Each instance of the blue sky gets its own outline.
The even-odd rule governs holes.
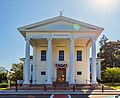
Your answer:
[[[3,66],[10,70],[12,63],[19,63],[19,59],[20,57],[24,57],[25,43],[24,39],[17,29],[18,27],[26,25],[44,20],[50,18],[54,17],[59,15],[59,11],[63,10],[64,11],[63,14],[68,17],[82,21],[99,26],[103,27],[105,29],[103,33],[102,33],[100,37],[104,34],[110,39],[108,40],[120,40],[120,30],[119,32],[120,24],[120,0],[0,0],[0,48],[0,66]],[[99,48],[98,45],[98,41],[97,43],[97,52]]]

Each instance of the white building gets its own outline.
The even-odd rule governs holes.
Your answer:
[[[51,84],[54,82],[67,82],[70,84],[75,84],[73,83],[80,84],[97,84],[96,77],[96,41],[99,36],[103,30],[103,28],[86,23],[62,16],[58,16],[53,18],[40,22],[25,26],[18,28],[18,29],[25,39],[26,43],[25,61],[24,70],[24,84],[30,84],[31,75],[30,74],[30,53],[30,44],[33,48],[33,69],[32,67],[33,73],[32,75],[33,79],[33,84]],[[91,46],[92,48],[92,60],[91,69],[90,67],[89,56]],[[90,68],[91,70],[91,81],[90,78]]]
[[[104,59],[96,58],[96,75],[97,79],[101,80],[101,72],[102,74],[101,67],[101,63],[103,60]],[[33,56],[30,56],[30,80],[34,81],[33,80]],[[25,58],[20,58],[20,62],[21,60],[23,64],[25,64]],[[90,58],[90,67],[91,69],[92,63],[92,58]],[[91,76],[91,72],[92,74],[91,70],[90,68],[90,76]],[[23,66],[24,66],[25,65],[23,65]]]

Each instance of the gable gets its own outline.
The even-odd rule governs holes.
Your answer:
[[[59,17],[56,17],[40,22],[25,26],[18,28],[18,30],[23,34],[21,35],[25,36],[25,32],[28,31],[35,31],[33,32],[38,31],[75,31],[73,32],[78,31],[85,31],[89,32],[87,31],[91,32],[93,31],[98,32],[102,32],[103,28],[99,27],[83,22],[79,21],[66,17],[62,16],[57,16]]]
[[[58,21],[51,23],[39,26],[31,27],[32,28],[27,28],[24,30],[29,31],[93,31],[97,29],[93,28],[92,28],[84,26],[80,24],[67,22],[63,21]]]

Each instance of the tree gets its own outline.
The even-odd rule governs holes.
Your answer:
[[[0,73],[5,73],[6,71],[6,69],[5,68],[1,66],[0,69]]]
[[[13,71],[12,74],[12,80],[16,81],[17,80],[23,80],[23,63],[19,62],[21,63],[16,64],[12,64],[12,68],[11,71]]]
[[[100,51],[97,55],[98,57],[104,59],[102,62],[102,70],[105,70],[107,66],[108,67],[112,67],[110,68],[116,67],[120,67],[120,41],[111,41],[107,42],[103,42],[105,43],[101,44]]]
[[[103,81],[110,82],[114,82],[112,83],[116,82],[120,82],[120,68],[116,67],[117,68],[113,67],[115,68],[108,68],[107,66],[106,70],[104,70],[102,74],[104,75],[102,75]]]
[[[0,82],[2,82],[2,80],[7,80],[7,71],[4,67],[0,67]]]

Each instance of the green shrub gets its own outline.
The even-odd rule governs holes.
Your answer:
[[[0,88],[4,88],[8,87],[8,84],[6,83],[0,83]]]
[[[11,84],[11,86],[15,86],[16,82],[12,81],[11,82],[10,86]]]
[[[116,82],[120,82],[120,68],[116,68],[118,67],[114,68],[105,68],[107,69],[103,71],[102,76],[102,80],[105,82],[114,82],[112,83]]]

